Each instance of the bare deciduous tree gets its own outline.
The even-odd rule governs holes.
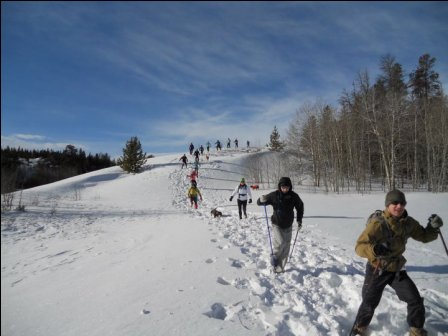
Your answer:
[[[425,184],[430,191],[439,192],[448,190],[448,103],[438,79],[438,74],[433,70],[435,59],[426,54],[421,57],[416,71],[411,74],[409,86],[404,81],[404,72],[401,65],[389,54],[380,59],[380,75],[373,85],[367,72],[360,72],[350,92],[346,91],[341,95],[339,109],[317,102],[313,104],[305,103],[298,110],[288,129],[287,151],[292,157],[289,168],[293,171],[298,168],[310,175],[315,186],[335,191],[347,190],[354,184],[357,191],[373,190],[374,182],[381,182],[384,189],[402,188],[406,185],[416,189]]]

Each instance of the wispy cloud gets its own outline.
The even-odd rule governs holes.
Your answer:
[[[47,138],[45,137],[40,135],[24,134],[16,134],[11,137],[12,138],[14,138],[18,140],[29,141],[43,141]]]

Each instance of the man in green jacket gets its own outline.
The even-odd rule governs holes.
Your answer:
[[[442,219],[436,215],[431,216],[425,229],[413,218],[408,215],[405,209],[406,201],[404,193],[398,190],[393,190],[386,194],[384,211],[371,216],[365,229],[357,240],[355,250],[358,255],[367,259],[366,273],[362,293],[362,302],[351,334],[364,335],[382,296],[383,291],[386,285],[392,286],[400,300],[407,303],[407,321],[410,327],[409,335],[414,336],[428,335],[423,327],[425,320],[425,310],[423,301],[417,288],[404,269],[406,261],[403,255],[409,237],[424,243],[428,243],[436,239],[440,228],[443,224]]]

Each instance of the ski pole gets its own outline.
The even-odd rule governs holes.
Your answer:
[[[294,241],[290,255],[288,259],[288,262],[290,258],[291,259],[293,253],[297,238],[298,234],[299,230],[300,232],[301,227],[298,227]]]
[[[274,255],[273,250],[271,237],[267,214],[266,205],[264,205],[265,215],[267,227],[269,239],[271,252],[271,263],[273,263],[274,259]]]
[[[440,229],[438,230],[443,244],[447,255],[448,255],[448,251],[447,246],[444,239]]]

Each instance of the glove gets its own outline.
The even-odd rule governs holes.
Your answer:
[[[249,199],[248,203],[252,203],[252,199]]]
[[[298,226],[298,230],[300,230],[302,227],[302,223],[299,219],[297,222]]]
[[[391,250],[389,248],[382,244],[375,244],[373,250],[376,256],[386,256],[391,253]]]
[[[229,200],[231,202],[233,200],[233,196],[231,196]]]
[[[435,214],[432,214],[428,219],[428,223],[432,228],[437,229],[444,225],[443,224],[442,218]]]
[[[266,195],[261,195],[259,198],[260,203],[264,203],[268,200],[267,199]]]

